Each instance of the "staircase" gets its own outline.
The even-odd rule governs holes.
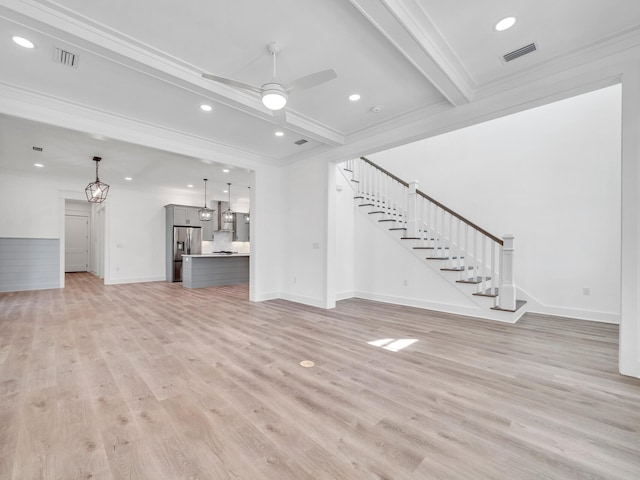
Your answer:
[[[505,235],[501,238],[493,235],[419,190],[416,182],[407,183],[364,157],[342,163],[343,172],[352,185],[358,210],[384,229],[395,235],[405,248],[409,249],[423,262],[461,290],[477,299],[482,307],[495,312],[508,312],[512,313],[481,315],[487,318],[515,323],[524,311],[525,301],[516,299],[516,287],[514,281],[514,235]]]

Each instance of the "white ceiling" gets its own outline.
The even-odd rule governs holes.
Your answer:
[[[72,108],[76,111],[158,131],[205,145],[211,154],[191,157],[163,152],[163,146],[107,138],[88,123],[82,132],[71,132],[49,125],[57,119],[38,124],[35,113],[29,121],[17,119],[9,107],[0,107],[0,167],[12,170],[32,170],[33,145],[42,146],[49,173],[66,176],[92,169],[91,157],[102,154],[105,182],[108,174],[118,178],[128,175],[149,183],[180,188],[189,174],[191,184],[222,165],[239,164],[233,182],[249,185],[247,165],[286,163],[339,148],[376,135],[388,126],[398,126],[479,100],[493,92],[526,83],[528,78],[554,75],[574,64],[588,62],[640,46],[640,3],[636,0],[509,0],[349,0],[238,0],[230,1],[194,0],[177,4],[174,0],[89,2],[82,0],[0,0],[0,90]],[[291,92],[284,119],[274,115],[261,104],[257,95],[201,78],[204,71],[259,86],[270,79],[271,66],[266,44],[275,39],[283,45],[278,60],[278,78],[284,82],[331,67],[339,78],[313,89]],[[77,54],[77,69],[61,65],[53,61],[56,46]],[[537,51],[507,64],[500,56],[533,42],[539,47]],[[496,21],[509,14],[519,18],[514,28],[503,33],[492,30]],[[38,47],[28,51],[11,42],[13,34],[30,38]],[[357,92],[363,97],[357,103],[348,102],[348,95]],[[210,103],[214,111],[206,113],[198,109],[201,103]],[[283,129],[285,137],[274,137],[275,129]],[[309,141],[301,147],[293,143],[301,138]],[[226,177],[215,176],[214,181],[224,183]]]

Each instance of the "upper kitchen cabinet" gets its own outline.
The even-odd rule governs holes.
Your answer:
[[[198,207],[175,205],[166,205],[168,222],[171,221],[174,226],[200,226],[200,221],[198,211]]]
[[[188,207],[174,206],[174,225],[200,226],[200,221],[198,213],[198,208],[194,207]]]

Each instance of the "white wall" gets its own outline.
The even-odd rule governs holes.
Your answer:
[[[286,213],[282,193],[284,186],[283,173],[280,168],[265,166],[256,170],[254,176],[254,185],[251,191],[250,256],[250,297],[252,301],[258,301],[279,298],[281,289],[284,252],[288,245],[288,239],[284,236],[283,227]]]
[[[622,183],[622,253],[621,276],[622,281],[621,300],[621,312],[619,362],[620,373],[640,378],[640,137],[638,133],[640,129],[640,63],[636,61],[628,65],[623,77]]]
[[[407,181],[418,180],[421,190],[497,236],[513,232],[516,237],[516,284],[530,295],[530,308],[539,312],[612,322],[618,322],[620,311],[620,221],[621,198],[620,182],[621,88],[617,85],[372,155],[369,159]],[[591,296],[582,295],[585,287],[591,290]]]
[[[49,238],[60,238],[59,228],[58,201],[58,185],[45,179],[44,176],[26,176],[0,170],[0,223],[0,237]]]
[[[346,179],[340,166],[336,166],[335,197],[335,241],[336,245],[334,258],[335,266],[333,273],[335,280],[335,286],[336,300],[354,297],[355,287],[355,238],[354,223],[355,203],[353,199],[355,194],[350,181]]]
[[[282,286],[282,297],[294,301],[326,308],[332,306],[332,301],[327,299],[327,253],[328,249],[327,222],[329,168],[325,159],[317,157],[295,163],[282,168],[284,184],[282,189],[283,201],[286,208],[284,212],[282,235],[283,263],[281,269],[283,277]]]

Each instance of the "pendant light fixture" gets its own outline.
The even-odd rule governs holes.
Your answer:
[[[246,213],[245,213],[243,218],[245,223],[248,224],[250,223],[250,208],[249,206],[249,211]],[[249,191],[249,202],[250,200],[250,188],[252,187],[248,187]]]
[[[94,155],[93,159],[96,163],[96,178],[95,182],[89,183],[85,190],[88,202],[95,203],[101,203],[105,201],[108,193],[109,187],[107,184],[100,182],[98,173],[99,163],[102,158]]]
[[[205,187],[205,198],[204,207],[198,210],[199,218],[202,221],[211,221],[213,216],[213,210],[207,208],[207,192],[206,188],[208,179],[204,178],[206,179],[203,179]]]
[[[233,221],[233,211],[231,210],[230,197],[231,183],[227,183],[228,187],[228,208],[223,214],[223,222],[226,223],[232,223]]]

